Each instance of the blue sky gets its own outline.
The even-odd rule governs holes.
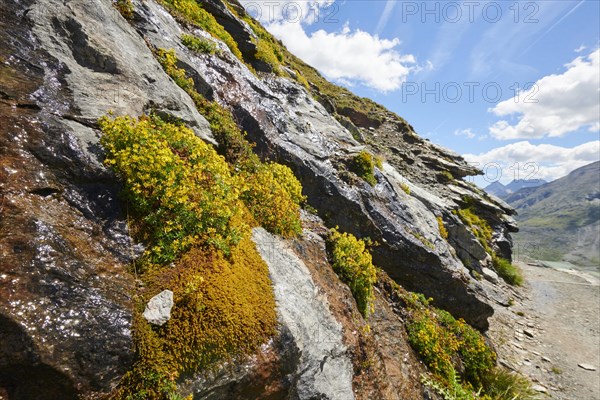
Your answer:
[[[350,89],[359,95],[371,98],[407,119],[421,136],[461,154],[484,169],[488,175],[475,181],[482,186],[497,179],[505,183],[515,178],[532,178],[555,179],[578,167],[600,159],[600,78],[599,53],[600,23],[600,2],[595,0],[553,1],[364,1],[350,0],[272,1],[243,1],[248,11],[255,16],[293,52],[318,69],[329,79]]]

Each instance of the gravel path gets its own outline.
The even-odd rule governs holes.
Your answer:
[[[514,305],[508,308],[497,306],[495,315],[490,319],[491,325],[489,334],[496,344],[500,362],[509,368],[516,370],[531,378],[540,391],[547,390],[547,398],[566,400],[600,400],[600,302],[600,287],[596,278],[573,271],[566,271],[524,264],[520,264],[526,279],[525,286],[513,290]],[[580,364],[588,368],[593,367],[595,371],[583,369]]]

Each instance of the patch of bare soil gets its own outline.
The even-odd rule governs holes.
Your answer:
[[[597,280],[584,274],[531,265],[519,264],[523,271],[526,281],[523,287],[513,289],[514,304],[508,308],[500,306],[496,307],[496,313],[490,320],[489,335],[497,346],[499,361],[508,368],[515,370],[530,378],[543,398],[549,398],[565,400],[600,400],[600,305],[600,287]]]

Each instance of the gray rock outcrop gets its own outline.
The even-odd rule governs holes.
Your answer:
[[[261,228],[253,231],[253,239],[263,259],[267,262],[274,289],[280,323],[288,329],[293,339],[293,346],[297,346],[300,357],[299,362],[293,374],[296,383],[293,391],[297,393],[297,399],[306,400],[317,398],[328,400],[345,400],[354,399],[352,388],[353,369],[342,340],[342,327],[331,314],[328,308],[327,299],[322,296],[312,279],[309,270],[293,251],[286,247],[285,242],[276,236],[270,234]]]
[[[108,113],[136,116],[151,112],[187,124],[205,141],[215,143],[207,121],[200,115],[190,97],[171,80],[153,56],[152,48],[173,48],[200,93],[231,110],[263,159],[277,160],[290,166],[301,181],[310,203],[327,224],[380,243],[372,252],[375,263],[408,289],[424,293],[445,308],[483,330],[501,289],[489,282],[472,279],[470,272],[486,267],[487,254],[471,230],[452,211],[467,206],[466,198],[494,229],[493,250],[507,259],[512,255],[510,233],[516,229],[509,207],[492,199],[460,178],[479,172],[456,155],[420,139],[406,122],[391,113],[374,117],[355,109],[337,109],[334,102],[313,95],[291,79],[268,74],[269,66],[254,62],[258,77],[223,44],[199,28],[180,23],[154,0],[133,0],[135,11],[131,22],[123,18],[110,0],[5,0],[0,3],[0,189],[0,230],[0,397],[61,399],[102,397],[111,391],[133,363],[131,324],[136,281],[127,266],[145,250],[129,237],[127,205],[118,198],[121,188],[114,175],[103,166],[97,119]],[[281,376],[294,380],[294,398],[352,399],[354,373],[345,331],[353,323],[335,318],[303,262],[277,238],[257,229],[254,237],[271,270],[284,331],[268,348],[272,355],[287,347],[293,350],[281,360]],[[218,0],[203,2],[240,45],[246,58],[257,52],[250,27]],[[388,162],[375,170],[376,184],[371,186],[347,170],[348,161],[365,148],[385,154]],[[180,34],[188,32],[215,41],[220,54],[196,54],[181,44]],[[382,327],[379,336],[392,343],[393,331],[402,325],[400,321],[390,322],[392,312],[378,314]],[[405,377],[412,376],[397,365],[393,352],[387,352],[385,363]],[[229,386],[216,381],[205,387],[218,399]],[[449,233],[447,240],[440,232],[438,217],[442,219]],[[442,183],[440,176],[446,170],[456,179]],[[166,312],[150,319],[158,324],[166,319]],[[350,118],[341,125],[335,112]],[[349,299],[345,307],[350,311],[355,307]]]
[[[283,162],[292,168],[301,181],[310,204],[317,209],[328,225],[339,227],[360,237],[369,237],[381,243],[373,252],[374,261],[407,289],[422,292],[434,298],[437,304],[481,329],[487,329],[487,318],[493,313],[485,287],[469,276],[469,269],[480,270],[487,255],[470,228],[465,226],[451,211],[465,206],[464,199],[467,195],[493,223],[497,234],[496,251],[510,259],[510,246],[501,245],[502,240],[507,240],[508,227],[501,216],[511,212],[487,198],[483,192],[458,179],[451,184],[415,178],[415,170],[400,163],[386,165],[375,173],[378,183],[373,187],[365,182],[348,182],[343,164],[365,147],[300,85],[288,79],[270,75],[256,76],[223,45],[220,55],[196,54],[181,44],[179,37],[184,30],[177,21],[153,1],[135,2],[138,17],[133,20],[139,33],[156,48],[174,48],[182,66],[194,79],[197,87],[208,88],[205,93],[232,111],[261,156]],[[458,177],[477,173],[476,169],[467,165],[459,156],[425,142],[413,133],[400,133],[407,146],[420,147],[420,155],[413,155],[423,170],[450,170]],[[233,36],[243,40],[252,34],[244,22],[239,20],[234,30],[235,18],[229,14],[226,27]],[[448,240],[442,238],[436,217],[441,215],[450,228]],[[414,189],[409,196],[400,188],[404,182]],[[207,37],[200,29],[192,29],[192,34]]]

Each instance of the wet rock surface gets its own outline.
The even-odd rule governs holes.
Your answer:
[[[511,209],[458,178],[478,172],[458,156],[420,139],[406,122],[392,114],[373,116],[346,109],[344,126],[334,118],[335,104],[320,104],[301,86],[287,78],[261,73],[269,69],[256,64],[257,77],[219,42],[220,54],[193,54],[178,39],[185,32],[208,38],[208,33],[179,23],[153,0],[133,1],[135,12],[131,22],[124,19],[109,0],[4,0],[0,5],[0,263],[0,395],[10,399],[98,397],[111,391],[132,362],[131,314],[134,277],[126,266],[144,250],[129,237],[126,205],[119,200],[120,185],[103,164],[96,120],[111,110],[116,114],[137,116],[151,111],[187,123],[203,140],[214,143],[207,121],[197,112],[191,99],[165,74],[152,55],[152,47],[173,48],[200,93],[230,109],[262,157],[288,164],[300,179],[310,203],[327,224],[381,243],[373,252],[374,262],[407,288],[435,298],[437,304],[484,330],[493,310],[489,303],[508,304],[502,286],[471,278],[472,273],[490,265],[487,255],[473,234],[451,211],[465,206],[466,196],[494,228],[494,250],[507,259],[511,256],[509,232],[516,230]],[[378,292],[371,336],[361,335],[362,323],[347,287],[339,282],[327,262],[321,237],[322,222],[316,222],[316,230],[302,241],[286,244],[263,233],[258,235],[279,249],[280,268],[294,266],[300,282],[289,289],[314,302],[296,311],[290,302],[281,312],[281,333],[248,362],[229,366],[210,378],[188,377],[182,383],[200,398],[390,398],[417,399],[427,396],[417,379],[422,369],[408,345],[392,303]],[[255,53],[252,31],[217,0],[204,4],[235,38],[246,57]],[[388,162],[374,171],[378,183],[372,187],[344,167],[365,146],[385,156]],[[315,342],[310,322],[298,326],[295,313],[313,309],[318,332],[334,339]],[[272,275],[276,289],[293,275]],[[449,232],[447,241],[441,234],[437,218],[441,217]],[[443,171],[449,171],[455,179],[444,182]]]
[[[182,65],[195,80],[197,86],[209,89],[210,96],[231,110],[263,158],[276,160],[290,166],[301,180],[310,204],[316,208],[329,226],[337,225],[343,230],[379,241],[381,245],[373,251],[374,261],[408,289],[423,292],[436,300],[437,304],[484,330],[487,326],[487,318],[494,312],[487,303],[490,299],[484,285],[471,278],[461,259],[469,260],[469,267],[479,272],[487,255],[471,231],[450,211],[466,206],[465,197],[471,198],[479,213],[489,220],[496,232],[495,250],[502,257],[511,258],[509,228],[504,218],[513,210],[494,201],[474,186],[458,180],[440,183],[436,175],[444,171],[452,171],[456,178],[478,173],[476,169],[466,164],[458,155],[448,152],[421,139],[413,133],[410,126],[396,117],[394,137],[398,138],[396,145],[407,149],[375,173],[378,183],[373,187],[357,177],[348,179],[349,173],[341,166],[365,147],[301,86],[291,80],[270,75],[255,76],[222,45],[220,55],[195,54],[181,44],[179,38],[184,29],[158,5],[151,2],[136,3],[135,27],[156,48],[174,48]],[[249,35],[247,25],[229,15],[227,29],[240,42]],[[447,242],[440,234],[436,216],[441,216],[446,223],[456,225]],[[401,188],[401,183],[416,188],[407,196]],[[408,167],[401,159],[410,158],[419,162]],[[384,124],[376,129],[388,129],[391,124]],[[199,30],[191,30],[194,34],[207,36]]]
[[[35,3],[6,1],[0,5],[1,24],[0,49],[0,181],[1,187],[0,260],[0,386],[9,399],[74,399],[77,393],[105,393],[115,384],[131,362],[130,309],[131,278],[123,267],[135,251],[129,239],[117,196],[118,190],[113,177],[102,168],[90,143],[82,143],[82,137],[93,131],[72,118],[77,111],[72,92],[64,80],[69,68],[42,49],[33,34],[38,18],[31,8]]]

